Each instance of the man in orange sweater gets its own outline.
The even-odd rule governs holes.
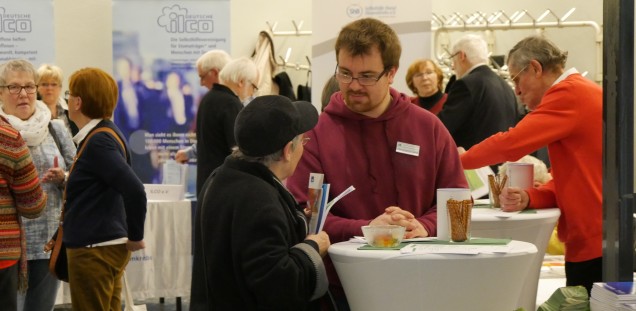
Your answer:
[[[602,87],[581,76],[575,69],[564,70],[567,54],[545,38],[532,36],[524,39],[515,45],[508,55],[508,65],[515,88],[516,95],[531,111],[521,122],[506,132],[500,132],[477,144],[460,156],[464,169],[473,169],[499,162],[513,161],[542,147],[547,145],[552,166],[553,180],[540,187],[524,191],[513,187],[505,188],[500,196],[504,211],[516,211],[528,208],[545,208],[558,206],[561,211],[558,227],[559,239],[565,243],[565,254],[566,286],[583,285],[590,291],[593,283],[602,281]]]

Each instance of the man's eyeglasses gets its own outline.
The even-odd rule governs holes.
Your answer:
[[[517,79],[521,73],[525,71],[528,68],[529,64],[527,64],[527,65],[510,79],[515,85],[518,84],[518,79]]]
[[[71,96],[73,96],[68,89],[67,91],[65,91],[64,95],[64,99],[68,101]]]
[[[257,91],[258,91],[258,88],[252,81],[251,84],[254,90]]]
[[[36,93],[37,87],[37,85],[28,85],[24,86],[14,85],[2,85],[4,86],[0,86],[1,87],[7,88],[10,94],[20,94],[22,90],[23,88],[27,94],[32,94]]]
[[[341,73],[336,70],[335,75],[337,81],[341,83],[349,84],[353,82],[353,80],[357,80],[360,85],[367,86],[372,86],[376,84],[383,76],[389,72],[390,68],[387,68],[377,76],[365,75],[355,78],[348,74]]]

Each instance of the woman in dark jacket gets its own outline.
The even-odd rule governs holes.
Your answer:
[[[74,310],[121,310],[121,277],[133,251],[145,248],[143,240],[146,207],[146,198],[143,185],[130,166],[130,152],[121,132],[110,119],[117,101],[118,91],[117,84],[110,75],[100,69],[94,68],[85,68],[77,71],[70,77],[68,97],[69,114],[80,130],[74,139],[78,147],[78,156],[72,168],[67,182],[63,240],[67,246],[71,297]]]

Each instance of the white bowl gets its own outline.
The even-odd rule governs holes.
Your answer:
[[[380,226],[362,226],[362,231],[366,241],[370,245],[376,247],[381,247],[390,248],[398,246],[402,242],[404,235],[405,231],[405,227],[400,226],[396,225],[382,225]]]

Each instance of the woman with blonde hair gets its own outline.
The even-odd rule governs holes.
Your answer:
[[[52,115],[52,119],[61,119],[69,131],[73,136],[77,133],[78,129],[74,122],[71,121],[68,116],[68,108],[66,100],[61,95],[63,78],[63,73],[60,67],[48,64],[43,64],[36,70],[40,81],[37,81],[37,86],[38,98],[47,105]]]
[[[98,68],[83,68],[70,75],[68,101],[70,118],[77,124],[79,131],[74,139],[78,146],[78,155],[69,175],[66,190],[66,201],[63,226],[64,232],[63,240],[67,247],[69,280],[73,310],[121,310],[121,280],[125,268],[131,256],[131,252],[145,247],[143,239],[146,208],[146,198],[143,185],[133,171],[130,162],[130,153],[128,145],[122,133],[110,119],[117,102],[118,90],[116,82],[109,74]]]

